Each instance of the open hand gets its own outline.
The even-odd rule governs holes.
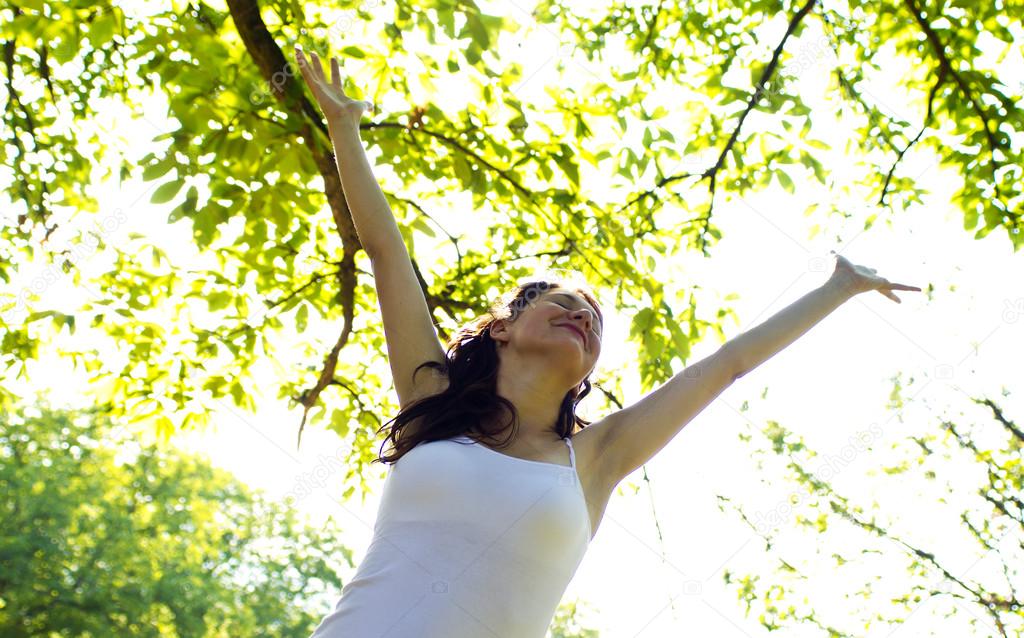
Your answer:
[[[894,290],[913,291],[921,291],[921,288],[892,282],[876,274],[876,269],[853,264],[846,258],[832,251],[836,258],[835,270],[827,283],[841,288],[851,297],[865,291],[875,290],[898,303],[902,302],[892,291]]]
[[[307,61],[304,53],[297,44],[295,50],[299,69],[307,85],[310,89],[329,123],[341,121],[358,123],[363,112],[373,109],[373,105],[370,101],[354,100],[346,96],[341,86],[339,66],[337,59],[332,57],[330,61],[331,77],[329,83],[325,77],[320,60],[315,52],[310,52],[312,62]]]

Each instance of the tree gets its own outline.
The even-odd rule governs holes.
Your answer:
[[[2,365],[14,376],[37,357],[47,329],[87,325],[125,356],[114,360],[85,342],[65,353],[96,381],[98,404],[112,416],[146,421],[165,434],[205,423],[215,401],[254,410],[261,362],[285,361],[275,398],[292,400],[304,413],[295,423],[321,423],[353,441],[353,477],[376,452],[372,430],[398,408],[388,389],[378,309],[322,122],[285,53],[292,45],[343,57],[350,93],[388,107],[361,125],[365,141],[379,155],[380,176],[406,240],[441,337],[486,308],[490,297],[543,264],[575,269],[595,284],[631,322],[640,391],[650,390],[685,366],[693,343],[715,332],[722,341],[731,308],[699,308],[700,285],[682,278],[669,285],[654,267],[690,250],[708,256],[722,234],[715,224],[715,200],[758,192],[776,181],[792,192],[799,180],[878,202],[863,224],[921,200],[919,187],[899,167],[914,147],[936,152],[965,178],[957,198],[967,230],[1005,229],[1015,248],[1021,247],[1021,103],[998,78],[998,62],[1021,25],[1020,1],[925,7],[913,0],[898,5],[798,3],[589,5],[583,14],[558,1],[543,1],[532,15],[564,41],[558,64],[573,67],[545,104],[523,103],[515,92],[527,79],[520,64],[495,56],[499,42],[524,28],[510,16],[487,16],[473,3],[364,3],[339,15],[315,4],[229,0],[223,10],[205,2],[179,2],[145,16],[108,3],[38,1],[4,8],[8,108],[4,112],[3,153],[13,172],[5,184],[16,217],[0,228],[0,278],[38,254],[52,265],[39,280],[4,293]],[[160,237],[133,235],[112,244],[113,231],[137,212],[100,209],[88,190],[92,166],[123,152],[120,178],[139,175],[152,182],[151,202],[168,205],[170,223],[192,229],[194,260],[173,264]],[[835,51],[840,62],[831,72],[835,113],[858,120],[859,139],[847,149],[861,169],[852,179],[825,171],[821,131],[834,125],[833,113],[814,113],[787,84],[809,70],[803,58],[815,48]],[[138,158],[135,141],[85,133],[57,117],[62,112],[80,124],[97,118],[106,99],[146,119],[140,88],[162,95],[177,126],[152,137],[166,148]],[[901,84],[918,108],[916,120],[887,117],[863,88],[881,65],[883,40],[912,68]],[[38,294],[64,276],[101,297],[74,308],[38,307]],[[84,245],[113,256],[108,272],[83,279],[74,250]],[[470,241],[454,229],[481,215],[493,215],[485,241]],[[621,375],[595,380],[609,401],[624,401]],[[649,106],[656,93],[682,96],[669,106]],[[69,210],[97,225],[86,232],[69,219]],[[438,87],[451,79],[467,91],[457,96]],[[809,215],[854,214],[814,205]],[[69,249],[53,245],[63,231],[73,235]],[[313,327],[332,326],[329,340],[315,337]],[[609,188],[600,198],[589,194],[598,182]],[[602,76],[578,72],[577,65],[601,69]]]
[[[135,443],[132,433],[99,415],[22,408],[16,412],[4,410],[0,439],[0,483],[4,496],[0,526],[0,634],[7,636],[179,636],[183,637],[308,636],[333,603],[341,586],[335,571],[342,558],[352,566],[351,552],[339,544],[337,526],[331,522],[321,530],[299,522],[295,511],[265,499],[201,458]]]
[[[594,629],[583,627],[577,617],[581,607],[575,602],[564,602],[557,610],[547,634],[548,638],[600,638],[599,632]]]
[[[990,398],[970,398],[979,408],[976,415],[964,410],[956,417],[939,417],[932,426],[888,445],[882,445],[883,427],[874,423],[837,456],[827,457],[806,446],[802,439],[777,422],[769,422],[762,431],[769,446],[755,452],[766,462],[785,463],[787,497],[766,513],[753,514],[720,495],[721,507],[731,507],[761,537],[774,565],[763,573],[723,572],[724,581],[734,588],[741,603],[768,629],[817,626],[828,637],[861,636],[868,631],[894,631],[918,615],[938,617],[949,635],[1018,636],[1024,629],[1024,571],[1024,519],[1022,451],[1024,447],[1024,429],[1005,414],[998,402]],[[844,494],[836,479],[859,455],[868,458],[868,471],[842,479],[880,497],[868,505]],[[814,588],[825,577],[843,591],[843,600],[826,599]],[[924,485],[927,490],[911,496],[902,486]],[[893,393],[894,407],[903,407],[898,384]],[[867,489],[876,480],[881,490]]]

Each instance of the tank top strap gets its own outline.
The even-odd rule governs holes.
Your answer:
[[[574,449],[571,442],[571,437],[565,437],[564,440],[569,448],[570,456],[570,463],[572,468],[575,469],[576,467]]]

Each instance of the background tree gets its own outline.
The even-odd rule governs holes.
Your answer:
[[[899,175],[898,163],[913,143],[933,148],[965,176],[959,199],[968,229],[984,220],[979,236],[1003,226],[1020,247],[1021,103],[981,61],[980,39],[998,53],[1010,47],[1021,16],[1014,2],[924,8],[909,0],[893,9],[870,3],[747,3],[742,7],[665,3],[628,9],[612,4],[578,15],[560,2],[542,2],[533,14],[572,39],[560,62],[581,56],[608,75],[569,82],[543,111],[518,101],[513,91],[522,67],[491,54],[499,37],[520,27],[509,18],[485,15],[471,2],[361,4],[341,15],[315,5],[231,0],[224,11],[205,3],[179,3],[151,15],[130,14],[112,3],[11,3],[3,10],[8,99],[3,150],[13,173],[5,189],[16,205],[17,223],[3,226],[4,273],[47,244],[72,209],[105,222],[133,211],[100,211],[86,189],[97,159],[125,151],[120,176],[138,173],[158,183],[152,202],[176,202],[169,219],[192,225],[196,251],[215,265],[195,270],[170,263],[153,238],[137,237],[118,247],[115,268],[95,282],[105,297],[74,312],[50,315],[62,324],[85,320],[129,346],[125,367],[112,369],[86,350],[73,355],[107,386],[108,411],[150,417],[159,428],[183,427],[204,421],[203,395],[254,407],[247,385],[256,358],[274,355],[279,334],[304,329],[311,312],[338,325],[334,344],[308,343],[304,373],[296,368],[278,392],[310,409],[329,388],[330,426],[342,432],[373,424],[365,412],[393,406],[379,373],[383,342],[377,322],[356,325],[376,310],[372,289],[358,265],[360,253],[322,122],[283,52],[291,43],[344,56],[352,83],[375,102],[394,104],[361,128],[389,171],[386,188],[410,244],[421,234],[446,233],[450,248],[425,264],[412,252],[441,335],[485,306],[489,294],[532,269],[524,257],[540,255],[577,270],[613,293],[619,309],[633,318],[642,390],[668,378],[710,326],[720,332],[721,315],[698,315],[695,297],[671,297],[651,273],[656,258],[695,248],[707,253],[714,242],[713,199],[692,197],[705,181],[709,192],[746,193],[776,179],[791,190],[795,178],[829,179],[814,153],[811,112],[784,86],[801,68],[790,48],[806,30],[822,33],[841,60],[833,75],[838,105],[864,113],[859,151],[865,170],[854,186],[874,193],[879,203],[920,201],[912,179]],[[89,140],[56,116],[88,121],[106,97],[145,117],[137,91],[144,87],[159,91],[179,127],[154,136],[166,150],[137,157],[110,135]],[[924,108],[918,123],[888,120],[857,91],[884,40],[914,66],[903,82]],[[471,193],[473,210],[496,210],[487,244],[464,246],[449,232],[470,210],[443,210],[442,199],[459,192]],[[32,290],[13,292],[3,344],[9,366],[36,354],[28,327],[11,319],[30,318]],[[664,87],[688,97],[673,109],[646,109],[644,97]],[[609,181],[618,203],[593,201],[580,181],[590,175]],[[757,42],[754,27],[769,20],[786,20],[787,30],[774,42]],[[617,125],[622,135],[643,131],[641,146],[607,141],[593,132]],[[711,149],[716,160],[700,170],[673,171],[686,157]],[[465,97],[436,93],[435,84],[451,77],[467,89]],[[371,40],[355,31],[370,19],[384,23]],[[55,250],[49,256],[76,276],[73,262]],[[217,358],[231,359],[230,372],[209,371]],[[141,321],[142,310],[156,310],[161,321]],[[408,51],[419,33],[430,46]],[[168,417],[155,416],[160,405],[176,408]],[[210,321],[198,319],[204,304]]]
[[[573,267],[592,282],[612,310],[628,319],[636,366],[596,376],[597,413],[653,388],[687,363],[692,344],[715,334],[724,341],[731,295],[713,299],[673,263],[690,254],[710,256],[722,235],[715,221],[724,199],[755,195],[772,186],[825,185],[830,194],[806,209],[826,232],[833,217],[854,217],[868,228],[921,201],[922,190],[906,167],[914,153],[934,154],[960,177],[955,201],[975,238],[1004,229],[1016,250],[1021,246],[1021,87],[1002,72],[1020,52],[1022,1],[945,3],[699,2],[570,3],[544,0],[530,14],[486,15],[471,1],[299,3],[240,0],[155,4],[10,0],[0,5],[0,43],[3,47],[2,186],[11,203],[0,207],[0,319],[0,402],[14,400],[11,379],[29,376],[67,327],[60,353],[92,378],[98,411],[126,423],[145,422],[164,435],[205,424],[217,403],[252,411],[265,399],[290,399],[298,408],[294,424],[332,428],[350,444],[346,496],[366,484],[367,462],[377,454],[376,427],[396,412],[373,285],[350,218],[323,123],[285,53],[294,45],[345,60],[346,90],[381,107],[361,124],[442,338],[537,266]],[[172,245],[162,233],[120,235],[145,212],[139,206],[101,207],[93,187],[102,179],[147,179],[149,202],[166,206],[172,229],[187,228],[192,245]],[[524,101],[521,88],[531,80],[520,63],[498,54],[500,43],[521,36],[532,20],[563,41],[553,61],[562,73],[541,97]],[[868,88],[894,64],[905,70],[897,83],[911,108],[895,114]],[[823,72],[829,77],[826,107],[811,107],[797,90],[797,81]],[[151,126],[151,139],[95,126],[111,111]],[[47,291],[65,280],[93,294],[85,304],[41,302]],[[86,261],[103,257],[110,267],[87,275]],[[839,123],[857,133],[848,139],[827,136]],[[37,278],[20,279],[32,264],[46,265]],[[844,171],[829,171],[833,157],[842,157]],[[463,229],[478,223],[488,231],[476,236]]]
[[[823,455],[805,445],[802,438],[771,420],[762,431],[766,446],[756,445],[757,466],[784,465],[785,483],[774,483],[772,492],[783,495],[772,509],[755,513],[733,503],[729,496],[719,496],[721,506],[734,509],[762,539],[773,563],[762,573],[723,572],[724,581],[734,588],[746,611],[768,629],[818,626],[823,637],[862,636],[869,632],[892,632],[915,621],[915,614],[941,616],[943,629],[951,635],[1018,636],[1024,629],[1024,503],[1020,497],[1024,492],[1024,429],[1008,416],[993,398],[970,398],[976,409],[899,428],[913,430],[912,434],[885,441],[885,430],[894,425],[871,424],[836,455]],[[826,572],[829,584],[842,584],[843,599],[826,599],[813,591]],[[855,485],[878,499],[866,504],[843,493]],[[903,385],[897,380],[890,408],[903,409]]]
[[[599,632],[594,629],[583,627],[577,617],[581,607],[575,602],[564,602],[557,610],[547,634],[547,638],[600,638]]]
[[[474,3],[416,2],[324,4],[229,0],[225,7],[182,1],[141,13],[132,4],[36,1],[7,3],[2,11],[6,105],[2,135],[10,222],[0,226],[0,277],[10,279],[21,264],[37,258],[51,265],[37,280],[2,291],[2,363],[9,377],[26,373],[53,329],[89,330],[62,353],[93,378],[97,403],[112,416],[147,422],[164,434],[206,423],[215,401],[253,410],[267,385],[257,371],[270,367],[280,377],[274,398],[295,401],[299,434],[308,419],[352,441],[348,481],[364,485],[365,464],[378,452],[373,430],[398,409],[389,387],[378,308],[321,120],[285,53],[293,45],[344,58],[347,90],[382,107],[362,124],[441,336],[485,309],[496,294],[541,265],[577,269],[630,323],[630,344],[639,352],[635,368],[594,378],[607,407],[662,383],[686,364],[693,343],[715,333],[724,341],[729,297],[708,300],[698,284],[671,266],[693,250],[708,257],[721,234],[715,223],[715,201],[759,192],[775,181],[792,192],[797,181],[818,181],[835,193],[878,203],[863,219],[865,227],[920,199],[920,189],[900,166],[916,148],[935,152],[964,179],[957,198],[966,226],[980,237],[1000,227],[1021,246],[1021,90],[999,80],[1000,58],[1012,50],[1021,25],[1020,1],[944,5],[802,2],[589,4],[579,12],[560,2],[541,2],[531,16],[566,42],[557,56],[562,78],[544,102],[522,102],[523,66],[495,55],[502,40],[522,34],[529,18],[485,15]],[[114,231],[139,215],[133,208],[101,210],[87,185],[114,174],[151,180],[150,202],[168,205],[170,222],[191,229],[190,256],[171,260],[165,237],[135,233],[113,243]],[[889,117],[864,89],[882,65],[884,42],[909,69],[900,82],[919,112],[905,118]],[[813,112],[788,85],[812,69],[805,57],[818,50],[835,51],[829,109]],[[152,125],[160,150],[143,154],[139,141],[86,127],[115,106]],[[839,118],[857,118],[860,134],[841,154],[851,170],[830,174],[823,159],[832,150],[823,136]],[[77,307],[40,307],[40,294],[63,277],[97,294]],[[111,256],[110,268],[87,279],[80,270],[82,249]],[[832,215],[862,214],[823,200],[807,210],[825,224]],[[146,91],[165,99],[172,129],[147,105]],[[471,220],[487,226],[485,238],[455,232]],[[118,358],[94,345],[99,335]]]
[[[720,185],[737,195],[767,184],[774,177],[791,193],[797,181],[813,179],[840,187],[854,187],[890,211],[895,200],[905,207],[922,200],[911,176],[899,176],[899,165],[913,145],[925,146],[965,177],[954,200],[964,212],[964,228],[982,238],[996,228],[1006,228],[1016,250],[1024,243],[1022,229],[1021,107],[1022,85],[1013,86],[1000,79],[992,64],[1020,44],[1018,3],[957,2],[928,6],[916,0],[886,5],[857,1],[836,3],[805,0],[801,2],[703,3],[656,2],[630,10],[616,3],[579,15],[566,0],[542,0],[533,15],[552,25],[629,89],[619,96],[605,91],[602,113],[609,115],[642,102],[645,95],[664,89],[697,93],[681,107],[699,112],[695,127],[676,134],[689,142],[684,152],[713,148],[715,161],[697,171],[657,168],[657,186],[628,201],[632,205],[655,208],[671,202],[685,208],[694,200],[680,196],[706,181],[710,197],[695,208],[705,212],[693,226],[694,245],[704,248],[699,231],[711,229],[713,197]],[[792,85],[813,63],[823,47],[835,54],[828,88],[841,118],[859,117],[861,174],[847,186],[826,171],[811,149],[828,149],[811,134],[828,119],[810,110]],[[900,63],[910,66],[899,85],[921,109],[916,122],[897,117],[862,89],[881,68],[883,47],[893,47]],[[649,159],[680,161],[679,150],[668,144],[640,160],[641,174]],[[768,21],[779,22],[781,34],[775,41],[759,41],[756,28]],[[627,56],[605,55],[611,46]],[[692,189],[666,188],[681,181]],[[867,228],[876,221],[873,214],[864,220]],[[850,139],[845,152],[854,150]]]
[[[199,457],[137,444],[129,431],[96,414],[23,409],[14,412],[4,409],[0,438],[0,485],[4,496],[0,523],[0,634],[7,636],[167,636],[189,638],[224,636],[308,636],[331,607],[342,585],[335,572],[341,560],[353,565],[351,552],[339,544],[339,531],[333,521],[319,529],[300,522],[294,510],[266,500]]]

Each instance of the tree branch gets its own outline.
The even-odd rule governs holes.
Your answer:
[[[705,237],[708,234],[713,207],[718,172],[723,168],[725,159],[735,144],[746,118],[760,100],[765,87],[775,71],[786,43],[802,20],[816,4],[817,0],[809,0],[791,18],[785,33],[777,45],[768,64],[762,72],[756,85],[756,89],[748,100],[747,104],[729,138],[720,153],[714,165],[700,174],[684,173],[663,177],[653,188],[638,195],[616,211],[617,214],[647,197],[652,196],[656,189],[687,177],[698,176],[703,180],[709,179],[710,200],[707,212],[696,220],[703,228],[698,234],[698,246],[703,254],[707,255],[707,243]]]
[[[347,342],[352,329],[354,312],[354,293],[357,282],[354,254],[362,249],[342,187],[336,160],[331,149],[324,148],[311,128],[314,124],[327,135],[327,129],[316,108],[307,98],[294,73],[279,73],[284,78],[277,80],[276,73],[290,67],[284,55],[271,35],[261,17],[257,0],[228,0],[227,4],[233,21],[246,48],[275,97],[283,104],[288,112],[301,119],[300,132],[305,145],[314,159],[324,183],[325,192],[344,251],[337,276],[340,286],[338,296],[343,312],[343,328],[338,340],[326,358],[320,377],[316,385],[302,394],[300,401],[305,408],[299,430],[299,440],[309,411],[323,389],[331,379],[337,362],[338,352]]]
[[[948,70],[944,67],[940,67],[939,75],[936,82],[931,89],[928,96],[927,105],[927,111],[920,130],[914,138],[901,150],[900,150],[896,159],[890,168],[885,179],[879,201],[879,206],[884,206],[886,194],[895,170],[906,152],[917,142],[928,127],[933,114],[933,102],[937,91],[944,82]]]
[[[351,324],[350,316],[346,315],[342,331],[337,341],[325,360],[320,376],[314,386],[302,392],[296,400],[303,406],[303,414],[298,431],[296,448],[298,449],[301,443],[301,436],[310,410],[316,403],[322,390],[334,381],[334,372],[336,368],[338,355],[342,347],[347,343],[351,330]]]
[[[455,139],[443,133],[426,128],[418,120],[414,119],[408,126],[397,122],[366,122],[360,123],[360,129],[392,128],[421,133],[434,138],[456,149],[491,171],[504,181],[511,185],[528,202],[532,204],[537,213],[545,217],[551,224],[552,228],[571,244],[572,248],[591,269],[593,273],[600,277],[609,285],[613,285],[591,261],[590,256],[578,247],[576,241],[563,230],[564,225],[551,217],[543,208],[535,202],[536,193],[528,189],[517,180],[508,169],[501,169]]]
[[[1024,430],[1021,430],[1015,423],[1011,421],[1005,416],[1000,408],[990,399],[987,398],[983,399],[973,399],[976,403],[988,406],[992,411],[996,419],[1015,437],[1020,441],[1024,443]]]
[[[993,133],[990,129],[988,115],[978,102],[976,96],[972,93],[961,75],[953,68],[950,60],[946,54],[944,46],[935,31],[924,17],[915,0],[904,0],[915,20],[924,32],[931,45],[941,67],[952,76],[955,82],[971,105],[977,116],[981,119],[985,135],[987,139],[990,153],[992,174],[992,184],[995,191],[995,201],[1002,204],[996,173],[999,166],[994,154],[998,144]]]
[[[746,118],[760,99],[762,92],[774,73],[786,43],[804,17],[810,12],[817,0],[809,0],[806,4],[798,10],[790,20],[786,31],[776,47],[768,64],[763,71],[756,85],[757,89],[752,95],[739,119],[737,124],[714,166],[709,169],[704,175],[710,179],[710,199],[705,228],[709,225],[714,201],[715,183],[718,171],[724,166],[725,157],[735,144]],[[703,233],[699,237],[699,244],[705,253]]]

